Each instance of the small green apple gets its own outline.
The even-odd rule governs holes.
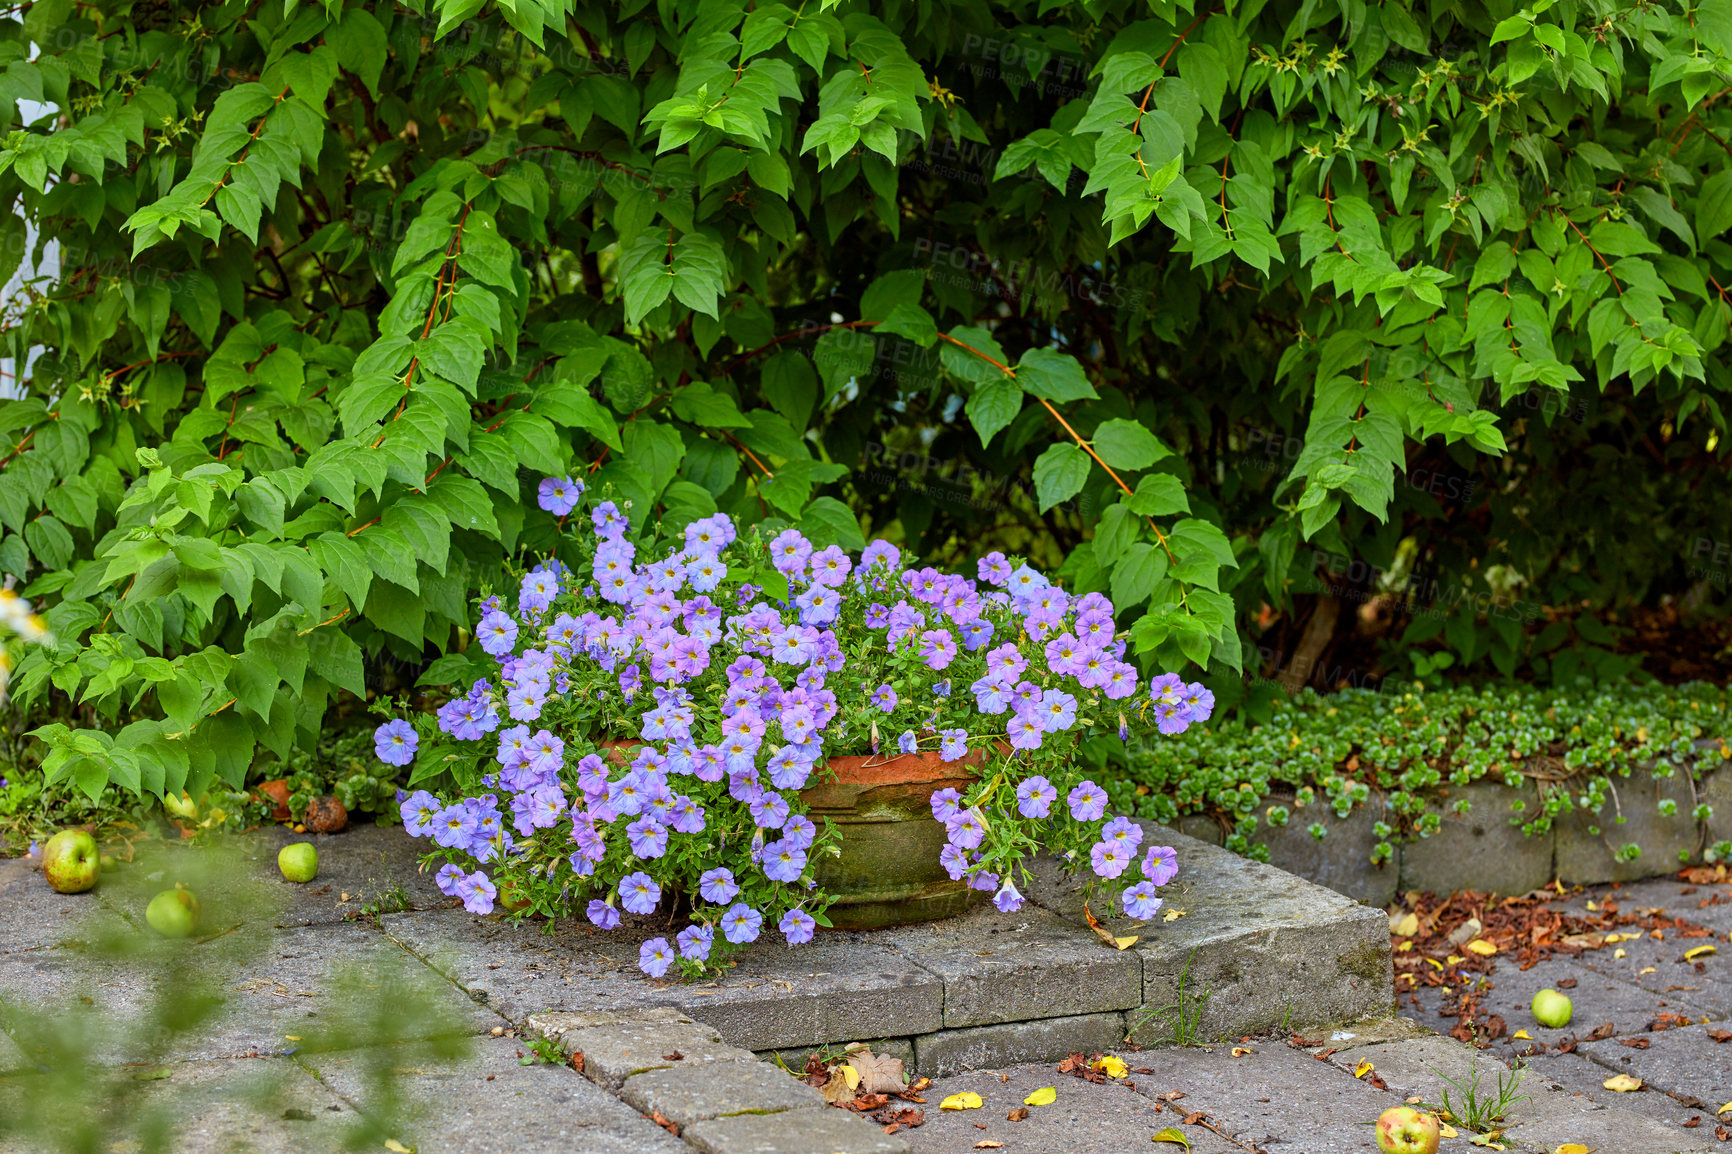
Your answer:
[[[42,848],[44,875],[53,889],[61,893],[81,893],[91,890],[97,883],[99,872],[99,852],[94,838],[85,830],[70,829],[54,834]]]
[[[105,853],[100,855],[100,864],[101,872],[107,873],[116,871],[119,867],[119,861],[115,856]]]
[[[164,937],[181,938],[190,936],[197,930],[200,914],[200,906],[196,897],[187,890],[164,890],[153,897],[146,910],[146,920],[152,929]]]
[[[1532,1001],[1531,1008],[1533,1016],[1540,1025],[1555,1029],[1560,1029],[1568,1025],[1572,1017],[1573,1007],[1569,998],[1555,989],[1548,988],[1538,991]]]
[[[1432,1114],[1419,1111],[1407,1106],[1389,1108],[1378,1118],[1375,1129],[1378,1148],[1384,1154],[1437,1154],[1441,1131],[1437,1118]]]
[[[318,871],[318,854],[314,845],[305,841],[288,845],[281,849],[278,856],[279,869],[285,879],[295,883],[306,883],[314,880]]]

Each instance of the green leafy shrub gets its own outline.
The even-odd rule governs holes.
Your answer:
[[[1705,824],[1713,814],[1695,787],[1707,773],[1732,761],[1732,690],[1697,682],[1682,687],[1550,688],[1510,685],[1383,693],[1355,689],[1322,696],[1308,690],[1280,704],[1263,723],[1237,718],[1194,727],[1170,739],[1136,745],[1125,773],[1107,787],[1115,807],[1171,825],[1188,813],[1216,816],[1229,826],[1228,848],[1266,858],[1269,850],[1257,842],[1259,828],[1305,822],[1319,840],[1327,835],[1324,823],[1306,820],[1320,805],[1342,819],[1379,792],[1400,824],[1378,823],[1376,859],[1388,858],[1393,839],[1422,839],[1440,827],[1439,788],[1488,782],[1517,787],[1533,780],[1542,798],[1536,812],[1521,802],[1509,820],[1530,835],[1548,832],[1562,815],[1578,811],[1590,817],[1592,831],[1612,836],[1631,806],[1658,804],[1662,813],[1680,813],[1675,803],[1636,800],[1635,783],[1676,778],[1695,799],[1690,820]],[[1710,850],[1723,858],[1731,848],[1721,843]],[[1640,854],[1625,845],[1620,861]],[[1465,813],[1466,800],[1457,800],[1453,810]]]
[[[59,643],[20,662],[18,698],[77,710],[41,729],[51,778],[156,793],[241,785],[258,752],[311,747],[334,698],[452,680],[466,664],[471,594],[494,588],[510,558],[554,547],[558,522],[528,498],[540,477],[574,472],[630,501],[635,522],[680,524],[716,511],[858,547],[863,529],[888,530],[936,561],[1002,547],[1113,596],[1147,665],[1239,667],[1241,616],[1281,602],[1315,566],[1301,543],[1389,568],[1405,546],[1444,586],[1476,593],[1495,570],[1546,583],[1534,596],[1633,595],[1684,576],[1684,542],[1732,540],[1716,461],[1728,304],[1732,110],[1708,97],[1732,40],[1722,9],[1580,4],[1512,15],[1497,5],[1026,6],[983,1],[922,7],[705,3],[336,5],[38,0],[0,20],[7,126],[0,148],[0,272],[24,252],[26,220],[61,246],[61,273],[12,302],[5,351],[32,363],[21,398],[0,403],[0,566],[44,599]],[[1520,640],[1469,597],[1436,624],[1464,664]],[[1420,460],[1483,480],[1485,510],[1435,526],[1470,504],[1407,483]],[[1660,481],[1629,476],[1659,417]],[[1603,581],[1608,542],[1657,536],[1671,547],[1623,550]],[[1614,395],[1577,426],[1557,415]]]

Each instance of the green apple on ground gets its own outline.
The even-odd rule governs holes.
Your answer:
[[[1567,996],[1554,989],[1547,988],[1536,993],[1530,1006],[1534,1017],[1539,1024],[1548,1028],[1561,1029],[1569,1024],[1573,1013],[1573,1005]]]
[[[104,853],[100,855],[100,868],[103,873],[113,872],[119,868],[119,860],[111,854]]]
[[[1436,1116],[1405,1106],[1399,1106],[1387,1110],[1378,1118],[1375,1129],[1378,1148],[1384,1154],[1436,1154],[1440,1139],[1440,1127]]]
[[[164,937],[181,938],[190,936],[197,930],[200,914],[200,907],[197,898],[187,890],[164,890],[153,897],[146,910],[146,920],[152,929]]]
[[[316,848],[311,843],[300,842],[285,846],[279,851],[278,860],[279,870],[286,880],[296,883],[308,883],[316,877],[318,870],[318,856]]]
[[[80,893],[92,889],[97,883],[100,867],[98,848],[94,839],[87,831],[75,830],[62,830],[49,839],[43,849],[43,867],[46,878],[52,888],[61,893]]]

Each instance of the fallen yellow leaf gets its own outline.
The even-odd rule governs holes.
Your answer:
[[[940,1108],[944,1110],[957,1110],[974,1109],[982,1107],[983,1101],[979,1094],[972,1092],[959,1092],[943,1099],[940,1104]]]
[[[1614,959],[1623,959],[1626,955],[1626,951],[1621,947],[1615,950],[1614,955]]]
[[[1449,1124],[1439,1120],[1439,1133],[1441,1138],[1454,1138],[1459,1136],[1457,1131]]]
[[[1418,932],[1419,924],[1416,913],[1408,912],[1403,916],[1394,920],[1391,925],[1391,934],[1402,937],[1412,937]]]
[[[1498,952],[1498,947],[1493,943],[1485,939],[1475,939],[1467,944],[1466,948],[1472,952],[1484,956],[1490,956]]]
[[[1044,1087],[1033,1092],[1024,1099],[1024,1104],[1031,1106],[1041,1106],[1051,1104],[1056,1100],[1056,1087]]]
[[[1363,1078],[1374,1071],[1375,1067],[1369,1060],[1362,1060],[1354,1070],[1354,1077],[1359,1078]]]
[[[413,1148],[406,1146],[394,1139],[387,1138],[384,1143],[385,1149],[395,1154],[414,1154]]]
[[[1565,1143],[1556,1148],[1553,1154],[1592,1154],[1592,1150],[1584,1145],[1577,1143]]]
[[[1519,1029],[1511,1035],[1512,1039],[1518,1039],[1531,1040],[1531,1035],[1524,1029]]]
[[[837,1068],[845,1081],[849,1090],[854,1090],[858,1088],[861,1077],[860,1071],[850,1063]]]
[[[302,1036],[290,1035],[284,1035],[284,1040],[294,1041],[298,1041],[302,1040]]]
[[[1405,940],[1398,943],[1395,948],[1399,952],[1410,952],[1414,943],[1410,940]]]
[[[1111,1055],[1104,1055],[1093,1064],[1093,1068],[1105,1073],[1111,1078],[1124,1078],[1128,1073],[1128,1066],[1120,1059]]]
[[[974,1149],[993,1149],[1002,1148],[1003,1143],[995,1140],[983,1140],[974,1144]]]
[[[1447,964],[1453,966],[1458,965],[1466,960],[1465,956],[1457,955],[1449,955],[1446,959]]]
[[[1592,900],[1586,901],[1586,909],[1590,912],[1597,912],[1599,908],[1598,904]]]
[[[1701,956],[1711,955],[1716,953],[1716,947],[1713,945],[1704,945],[1685,951],[1684,958],[1688,961],[1692,961]]]
[[[1186,911],[1179,909],[1168,909],[1163,916],[1163,921],[1169,923],[1174,921],[1186,915]]]
[[[1426,956],[1423,960],[1432,965],[1435,969],[1440,971],[1444,969],[1443,964],[1432,958]]]
[[[1152,1142],[1171,1143],[1188,1150],[1191,1145],[1188,1138],[1179,1130],[1173,1127],[1167,1127],[1151,1137]]]
[[[1255,1051],[1248,1047],[1234,1047],[1231,1052],[1233,1057],[1241,1057],[1253,1054]]]
[[[1651,967],[1646,967],[1639,971],[1639,976],[1657,972],[1655,967],[1649,966]]]
[[[1644,1084],[1642,1080],[1626,1074],[1618,1074],[1606,1080],[1603,1084],[1606,1089],[1622,1093],[1639,1091]]]
[[[1113,942],[1116,948],[1121,951],[1126,949],[1133,945],[1140,939],[1137,935],[1129,936],[1114,937]]]
[[[1732,1102],[1728,1102],[1719,1108],[1716,1112],[1717,1115],[1724,1114],[1732,1110]]]
[[[1500,1136],[1494,1133],[1473,1134],[1470,1139],[1473,1145],[1486,1147],[1495,1150],[1503,1151],[1508,1147],[1495,1139]]]

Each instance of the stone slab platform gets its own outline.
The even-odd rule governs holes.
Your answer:
[[[1006,915],[989,906],[937,923],[869,932],[822,934],[813,944],[792,948],[767,934],[721,979],[696,983],[653,981],[637,971],[638,944],[673,928],[660,922],[601,933],[580,922],[514,924],[449,908],[381,915],[384,932],[492,1009],[518,1023],[540,1013],[670,1009],[709,1024],[731,1047],[793,1055],[803,1049],[861,1041],[908,1048],[920,1072],[934,1074],[973,1065],[1036,1061],[1125,1040],[1147,1045],[1174,1038],[1216,1039],[1281,1027],[1296,1029],[1386,1015],[1393,1004],[1386,916],[1315,884],[1146,822],[1146,844],[1170,844],[1179,851],[1180,875],[1166,887],[1167,910],[1178,916],[1139,925],[1095,911],[1114,934],[1139,937],[1134,947],[1120,951],[1103,943],[1085,924],[1083,879],[1069,877],[1051,860],[1038,862],[1023,910]]]

